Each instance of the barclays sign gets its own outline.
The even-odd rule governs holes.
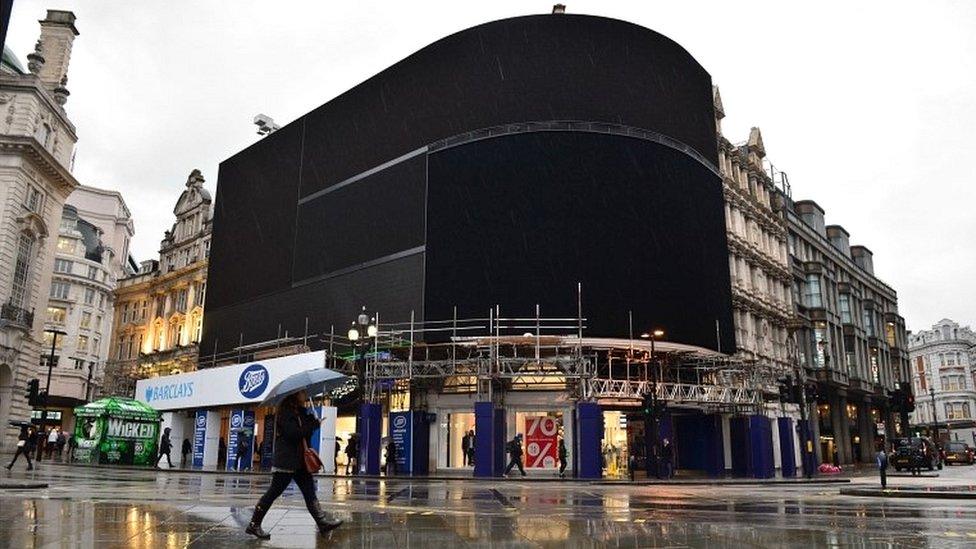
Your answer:
[[[259,363],[254,362],[220,367],[204,368],[191,372],[138,380],[136,388],[136,398],[160,411],[197,409],[259,402],[275,386],[289,376],[301,372],[325,367],[325,353],[321,351],[263,360]]]
[[[244,369],[240,376],[238,384],[239,391],[242,396],[247,399],[253,399],[258,397],[264,392],[268,385],[269,379],[267,368],[260,364],[253,364]]]

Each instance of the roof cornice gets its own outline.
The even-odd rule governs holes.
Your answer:
[[[7,151],[21,154],[29,159],[37,168],[54,182],[66,197],[81,184],[52,154],[39,144],[34,137],[11,135],[1,135],[0,140],[0,151]]]

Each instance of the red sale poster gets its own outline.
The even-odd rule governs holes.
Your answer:
[[[525,468],[555,468],[557,464],[557,444],[558,426],[556,420],[550,417],[535,417],[526,419],[525,440],[525,449],[526,455]]]

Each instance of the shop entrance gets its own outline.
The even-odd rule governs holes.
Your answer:
[[[473,469],[474,459],[475,416],[474,412],[456,412],[447,414],[446,433],[445,439],[447,443],[442,450],[445,467],[450,468],[464,468]]]

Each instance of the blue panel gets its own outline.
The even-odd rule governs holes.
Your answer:
[[[273,465],[273,455],[275,428],[275,418],[274,414],[269,414],[265,416],[263,429],[261,461],[260,464],[262,470],[269,470]]]
[[[792,419],[787,417],[781,417],[777,419],[780,446],[781,460],[781,471],[783,477],[792,477],[796,476],[796,460],[794,440],[793,434],[794,432]]]
[[[392,439],[396,448],[396,472],[399,474],[411,474],[412,470],[412,465],[414,414],[412,411],[401,411],[399,412],[390,412],[389,417],[389,435]]]
[[[494,404],[490,402],[475,402],[475,454],[474,477],[492,477],[494,470],[493,448],[494,434]]]
[[[497,407],[494,411],[494,423],[493,440],[494,444],[493,451],[493,474],[496,476],[502,476],[507,462],[507,454],[506,449],[507,437],[506,414],[504,409]]]
[[[205,440],[207,425],[207,410],[197,410],[194,425],[192,460],[193,467],[202,467],[204,459]]]
[[[704,417],[703,422],[702,438],[703,446],[703,453],[705,457],[705,471],[711,476],[720,476],[724,475],[724,444],[721,415],[717,414],[712,414]]]
[[[750,427],[749,446],[751,453],[751,475],[755,478],[772,478],[775,474],[773,457],[771,423],[770,418],[762,415],[751,415],[749,419]]]
[[[730,438],[731,456],[732,460],[731,467],[733,475],[744,477],[750,475],[751,465],[750,428],[749,418],[745,417],[733,417],[729,419],[730,429]]]
[[[430,424],[433,423],[433,414],[429,414],[424,411],[415,411],[413,414],[413,448],[411,474],[416,475],[427,475],[429,472],[429,440]]]
[[[816,456],[812,442],[812,435],[810,429],[809,421],[801,421],[798,422],[798,430],[800,435],[801,457],[801,462],[806,476],[811,476],[816,473],[817,467]]]
[[[380,404],[362,403],[357,418],[357,432],[360,436],[359,461],[359,473],[371,475],[378,475],[380,470],[381,410]]]
[[[578,473],[578,478],[602,478],[601,447],[601,440],[603,436],[603,414],[598,404],[590,402],[580,402],[577,407],[578,413],[579,434],[578,441],[579,468]]]

